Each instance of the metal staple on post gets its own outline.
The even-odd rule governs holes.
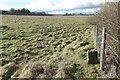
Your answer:
[[[100,70],[103,70],[104,68],[105,56],[105,46],[106,34],[105,35],[106,30],[103,26],[102,36],[101,47],[100,60]]]

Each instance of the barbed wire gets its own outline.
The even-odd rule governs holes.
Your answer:
[[[110,49],[111,53],[115,54],[113,55],[115,56],[116,55],[119,59],[119,55],[118,57],[117,53],[108,42],[109,41],[105,40],[106,44],[106,46],[107,44]],[[114,37],[109,34],[110,33],[105,32],[105,33],[107,36],[108,37],[114,41],[118,44],[120,44],[120,42],[114,38]],[[97,36],[96,37],[100,36],[100,34],[98,34],[98,32],[102,32],[103,30],[101,28],[97,27],[96,29],[97,29]]]
[[[108,46],[111,52],[111,54],[115,55],[113,56],[117,64],[119,64],[119,59],[118,61],[119,57],[120,56],[118,56],[116,51],[112,48],[107,40],[105,40],[106,45]]]
[[[109,35],[109,39],[110,38],[116,42],[116,43],[120,44],[120,42],[117,40],[112,36],[106,32],[105,33],[108,37]]]
[[[108,33],[106,31],[105,33],[106,35],[114,41],[119,44],[120,44],[120,42]],[[101,31],[103,30],[97,27],[99,31],[103,32]]]

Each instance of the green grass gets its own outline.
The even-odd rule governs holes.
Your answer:
[[[67,76],[66,72],[68,73],[70,77],[81,78],[94,78],[99,77],[99,75],[97,71],[97,69],[99,65],[87,65],[87,50],[95,48],[94,47],[92,36],[92,32],[91,34],[92,29],[91,25],[86,22],[87,18],[87,16],[61,16],[48,16],[50,17],[44,16],[39,17],[37,16],[3,16],[2,19],[2,25],[8,26],[7,28],[3,29],[2,33],[3,35],[3,40],[0,41],[2,46],[1,49],[3,49],[2,56],[2,58],[6,58],[14,61],[18,64],[22,63],[26,63],[32,59],[39,61],[40,61],[45,64],[46,64],[45,67],[54,66],[65,66],[64,69],[60,70],[56,75],[56,76],[49,75],[49,77],[65,77],[66,74]],[[71,71],[74,69],[74,65],[76,71]],[[59,75],[62,74],[64,75]],[[40,77],[42,76],[41,74]]]

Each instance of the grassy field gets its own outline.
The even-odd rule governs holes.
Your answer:
[[[44,69],[44,72],[36,76],[39,77],[44,77],[49,78],[47,77],[54,78],[95,78],[100,76],[98,72],[97,73],[97,69],[99,65],[88,65],[87,62],[87,51],[94,48],[93,40],[91,30],[92,32],[92,28],[91,25],[86,22],[86,21],[88,17],[86,16],[3,16],[2,19],[2,25],[8,27],[4,27],[2,31],[2,36],[3,36],[2,40],[0,40],[1,47],[0,48],[3,49],[1,58],[4,58],[15,62],[18,66],[22,67],[21,64],[25,64],[32,60],[40,62]],[[21,72],[20,71],[21,68],[18,68],[18,73],[18,77]]]

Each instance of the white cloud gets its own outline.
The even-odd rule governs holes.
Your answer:
[[[0,3],[0,10],[8,10],[9,8],[9,7],[5,5],[1,2]]]
[[[25,3],[31,1],[29,0],[0,0],[0,2],[1,2],[5,3],[3,2],[7,3],[5,2],[10,3]]]
[[[62,11],[52,11],[48,13],[53,14],[59,14],[72,13],[77,13],[80,14],[78,13],[88,14],[92,14],[99,10],[101,8],[94,8],[96,9],[92,8],[88,8],[90,9],[80,9],[74,10]]]
[[[53,1],[47,0],[32,0],[29,2],[31,3],[25,6],[25,7],[33,11],[41,10],[45,11],[43,10],[52,10],[52,8],[56,6],[53,5],[55,4],[51,2]]]
[[[98,8],[102,2],[105,2],[105,0],[62,0],[59,2],[56,0],[0,0],[0,9],[2,9],[7,10],[11,8],[12,6],[11,7],[5,6],[8,4],[4,5],[2,2],[4,1],[12,3],[12,2],[15,3],[15,1],[18,5],[19,2],[27,2],[29,3],[24,6],[17,7],[13,7],[16,9],[20,9],[24,7],[25,8],[29,9],[31,11],[39,11],[54,12],[68,11],[72,11],[75,10],[73,11],[77,10],[76,11],[80,10],[84,12],[90,12],[88,11],[93,12],[94,12],[94,9],[92,8]]]
[[[94,8],[99,7],[101,3],[105,1],[106,0],[63,0],[63,1],[59,3],[55,2],[55,0],[31,0],[30,4],[25,6],[27,7],[26,8],[30,9],[32,11],[49,11],[47,12],[51,11],[55,11],[68,10],[84,9]]]

